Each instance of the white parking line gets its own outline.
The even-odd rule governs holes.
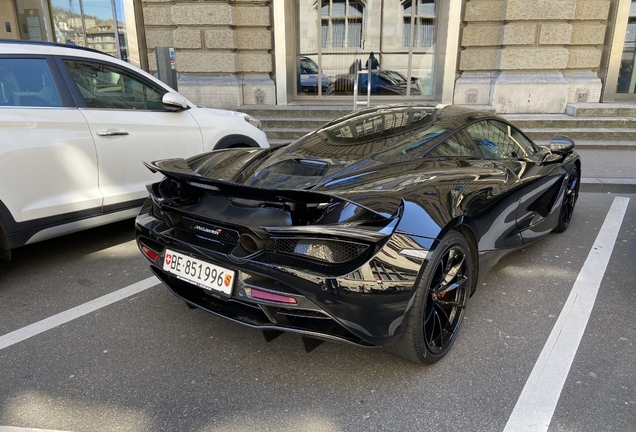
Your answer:
[[[161,282],[154,276],[118,290],[73,308],[9,333],[0,337],[0,350],[37,335],[41,333],[85,315],[116,302],[145,290],[160,283]]]
[[[64,431],[44,429],[24,428],[18,427],[4,426],[0,426],[0,432],[64,432]]]
[[[542,351],[527,381],[503,432],[532,432],[547,431],[563,387],[567,377],[593,308],[598,291],[606,269],[628,205],[629,198],[616,197],[611,207],[592,248],[576,280],[568,298]]]

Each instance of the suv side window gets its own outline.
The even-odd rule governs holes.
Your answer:
[[[496,158],[521,158],[530,156],[536,152],[532,144],[527,140],[517,130],[505,123],[494,120],[484,120],[465,127],[470,136],[477,144],[486,157],[491,159]]]
[[[78,87],[88,108],[102,108],[136,110],[168,111],[162,105],[161,100],[166,91],[161,88],[152,85],[122,68],[101,63],[66,59],[64,63]]]
[[[481,158],[482,156],[480,152],[477,148],[464,133],[460,131],[461,132],[455,134],[444,141],[431,150],[426,156],[439,157],[443,157],[464,156]]]
[[[62,101],[47,60],[42,58],[0,58],[0,106],[41,107],[63,107]]]

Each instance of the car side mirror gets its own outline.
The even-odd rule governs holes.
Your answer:
[[[564,155],[568,154],[572,152],[575,146],[574,141],[570,138],[566,136],[556,136],[551,139],[548,147],[552,153],[561,154],[559,155]]]
[[[163,95],[162,99],[162,103],[165,108],[170,111],[180,111],[185,110],[189,108],[188,101],[184,97],[179,94],[175,92],[168,92]]]
[[[551,154],[547,154],[543,160],[541,162],[544,164],[548,164],[556,162],[560,162],[563,158],[563,156],[558,154],[552,153]]]
[[[540,150],[535,156],[539,159],[534,162],[536,162],[543,165],[562,161],[565,155],[557,152],[553,153],[549,145],[538,145]],[[529,159],[528,162],[532,162],[532,159]]]

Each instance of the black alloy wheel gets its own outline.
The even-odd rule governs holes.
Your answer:
[[[405,319],[405,327],[403,335],[397,343],[386,349],[391,352],[416,363],[432,364],[443,358],[453,345],[463,318],[466,304],[472,285],[472,259],[468,242],[459,232],[451,231],[442,239],[430,258],[422,276],[413,304]]]
[[[559,216],[558,223],[554,230],[556,232],[564,232],[568,227],[573,216],[575,205],[579,195],[580,175],[578,168],[575,166],[570,173],[567,183],[567,187],[565,193]]]

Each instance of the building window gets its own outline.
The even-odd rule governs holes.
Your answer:
[[[403,20],[403,46],[411,46],[411,27],[414,22],[413,37],[413,47],[429,47],[434,45],[434,32],[435,4],[434,0],[409,0],[402,3],[404,17]]]
[[[636,72],[635,68],[636,62],[636,0],[632,0],[627,26],[619,72],[617,87],[616,93],[636,93]]]
[[[321,12],[322,48],[341,47],[358,48],[362,47],[362,35],[364,8],[364,4],[356,0],[322,0]]]

